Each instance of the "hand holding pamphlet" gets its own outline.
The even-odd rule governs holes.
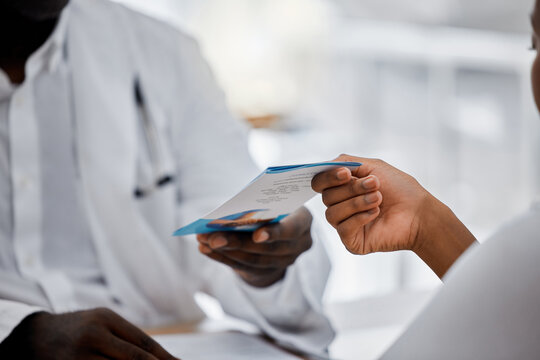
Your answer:
[[[178,236],[207,233],[219,231],[253,231],[264,225],[278,222],[299,208],[316,194],[311,188],[311,181],[316,174],[338,167],[347,167],[351,170],[363,164],[354,162],[323,162],[318,163],[287,166],[269,167],[264,171],[235,196],[204,217],[192,223],[177,230],[173,235]]]

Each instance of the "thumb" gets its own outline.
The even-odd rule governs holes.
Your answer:
[[[352,176],[359,178],[363,178],[371,175],[374,169],[374,164],[377,160],[373,159],[354,156],[346,154],[342,154],[332,161],[341,162],[358,162],[362,163],[362,165],[352,170]]]

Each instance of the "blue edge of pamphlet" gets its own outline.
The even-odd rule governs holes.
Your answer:
[[[218,231],[236,231],[249,232],[253,231],[264,225],[245,226],[240,229],[236,228],[229,229],[223,228],[218,230],[207,225],[215,219],[200,219],[174,232],[173,236],[183,236],[193,234],[201,234],[210,233]],[[277,217],[271,221],[263,225],[273,224],[277,223],[289,215],[285,214]]]
[[[266,224],[258,224],[251,226],[242,226],[242,228],[232,228],[230,229],[222,228],[218,230],[207,225],[216,219],[200,219],[186,226],[179,229],[173,233],[173,236],[183,236],[193,234],[201,234],[210,233],[218,231],[237,231],[250,232],[255,230],[262,226],[277,223],[289,215],[290,214],[282,214]],[[304,168],[331,165],[353,167],[361,166],[363,163],[355,162],[323,162],[325,163],[320,163],[297,165],[270,167],[266,169],[263,173],[270,174],[276,174]],[[224,218],[227,218],[239,215],[238,213]]]
[[[276,173],[281,173],[299,169],[330,165],[350,167],[354,167],[361,166],[363,163],[355,162],[325,162],[321,163],[306,164],[296,165],[292,165],[282,166],[270,167],[265,170],[265,173],[269,174]]]

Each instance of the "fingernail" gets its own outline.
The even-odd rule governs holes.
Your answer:
[[[344,180],[348,178],[349,172],[347,169],[343,168],[338,171],[336,175],[339,180]]]
[[[362,186],[366,189],[371,189],[375,187],[376,185],[376,181],[373,177],[369,177],[369,178],[363,181]]]
[[[213,238],[210,242],[211,247],[215,249],[223,247],[227,245],[228,243],[228,241],[222,236],[218,236],[214,238]]]
[[[212,251],[209,247],[205,246],[201,246],[200,248],[201,252],[203,252],[205,254],[210,254]]]
[[[376,192],[365,195],[364,198],[365,202],[369,204],[377,202],[379,199],[378,193]]]
[[[261,231],[258,236],[254,239],[254,242],[259,243],[261,243],[267,241],[269,238],[270,237],[268,232],[266,231]]]

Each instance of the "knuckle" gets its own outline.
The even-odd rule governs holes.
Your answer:
[[[97,314],[99,316],[110,316],[112,312],[110,309],[103,307],[99,307],[94,310],[95,314]]]
[[[297,258],[297,256],[287,256],[283,261],[284,265],[288,267],[294,264]]]
[[[265,228],[265,231],[267,231],[269,236],[268,241],[276,241],[281,239],[282,238],[281,234],[282,234],[283,227],[286,226],[282,223],[278,223],[277,225],[271,226]],[[296,224],[296,222],[293,223]]]
[[[252,267],[245,264],[239,263],[237,262],[233,264],[230,266],[237,270],[247,273],[251,273],[253,272],[253,268]]]
[[[155,344],[151,338],[147,336],[143,336],[139,341],[140,345],[140,347],[144,350],[148,352],[153,352],[155,349]]]
[[[248,257],[247,256],[246,263],[254,264],[252,265],[257,266],[263,267],[266,266],[270,263],[273,261],[270,257],[262,255],[252,255]]]
[[[363,181],[360,179],[357,180],[351,183],[351,191],[353,195],[355,195],[360,194],[364,192]]]
[[[302,250],[303,250],[302,252],[308,251],[313,245],[313,241],[311,237],[312,236],[307,236],[306,242],[305,240],[303,243]]]
[[[110,309],[104,307],[100,307],[95,309],[88,312],[89,317],[92,322],[100,323],[105,322],[111,318],[113,313]]]
[[[331,224],[333,224],[333,212],[332,208],[328,208],[325,212],[325,217],[327,221]]]
[[[282,242],[276,241],[277,242],[273,242],[267,243],[267,251],[270,253],[276,253],[280,251],[282,246]]]
[[[365,200],[361,197],[356,197],[352,200],[352,204],[351,204],[353,211],[361,210],[364,206],[365,204]]]
[[[311,181],[311,186],[314,191],[319,192],[321,191],[319,183],[320,181],[320,174],[317,174]]]
[[[83,327],[85,328],[73,332],[70,336],[73,341],[77,346],[81,347],[85,347],[89,345],[101,342],[103,339],[104,334],[101,327],[96,324],[88,324]]]
[[[377,159],[377,165],[380,167],[387,167],[388,165],[389,164],[385,161],[381,159]]]
[[[130,360],[150,360],[151,358],[149,354],[146,354],[142,352],[138,351],[134,352],[133,352],[130,357]]]
[[[232,233],[225,236],[224,237],[227,242],[223,249],[233,250],[242,248],[244,246],[244,242],[241,241],[236,234]]]
[[[329,206],[331,205],[332,194],[333,193],[328,190],[327,190],[322,193],[322,200],[324,205],[328,207]]]
[[[349,182],[348,187],[348,191],[351,195],[355,195],[361,193],[363,188],[362,187],[362,182],[358,180],[353,181]]]

